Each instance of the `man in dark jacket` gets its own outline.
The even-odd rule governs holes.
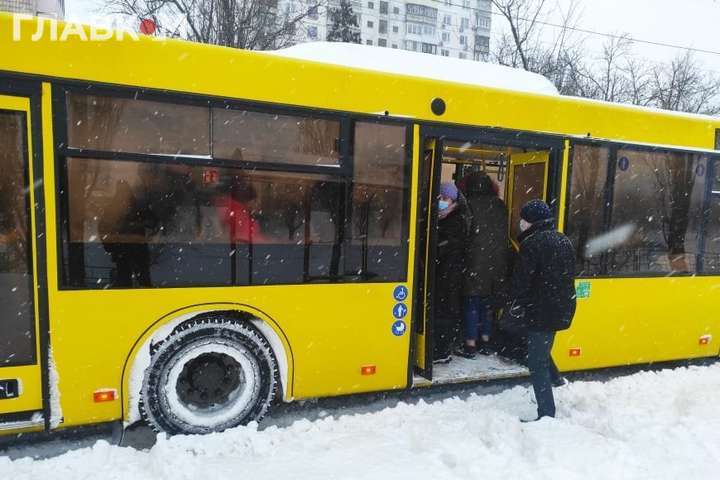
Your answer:
[[[465,255],[465,273],[463,291],[463,315],[465,344],[456,353],[467,358],[473,358],[477,351],[488,353],[488,345],[492,329],[493,307],[503,295],[507,275],[509,251],[508,224],[508,213],[505,204],[498,196],[491,178],[483,172],[474,172],[466,177],[465,190],[471,225]],[[477,343],[478,337],[481,342],[479,348]]]
[[[569,328],[576,309],[576,300],[574,283],[575,269],[575,255],[573,245],[565,235],[556,231],[550,208],[542,200],[531,200],[522,207],[520,225],[521,234],[517,237],[520,244],[519,257],[515,263],[511,284],[511,304],[508,309],[510,316],[517,310],[524,311],[523,325],[528,345],[527,360],[538,408],[538,419],[545,416],[555,417],[555,406],[552,389],[552,384],[562,384],[562,380],[551,356],[551,351],[557,330]]]
[[[435,277],[435,294],[434,347],[433,360],[437,363],[445,363],[451,360],[451,349],[456,339],[461,313],[461,295],[463,280],[463,268],[467,226],[465,208],[459,201],[459,194],[455,185],[451,182],[441,184],[438,199],[438,224],[437,253]]]

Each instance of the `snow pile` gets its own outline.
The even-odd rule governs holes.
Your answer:
[[[483,62],[466,60],[416,52],[348,43],[330,42],[308,42],[283,49],[266,53],[291,58],[345,66],[349,67],[458,83],[548,95],[560,95],[553,83],[541,75],[519,69]]]
[[[286,428],[270,427],[260,431],[254,425],[208,436],[163,438],[148,452],[110,446],[105,442],[44,461],[0,459],[0,469],[6,478],[21,479],[101,478],[105,480],[124,479],[271,479],[282,478],[305,479],[496,479],[521,478],[583,479],[610,478],[639,479],[716,478],[720,467],[720,409],[716,408],[720,389],[720,365],[642,373],[605,382],[575,382],[556,391],[559,418],[521,425],[517,417],[534,413],[531,390],[520,386],[492,395],[470,395],[467,399],[452,398],[434,403],[401,404],[377,412],[326,418],[315,421],[300,420]]]

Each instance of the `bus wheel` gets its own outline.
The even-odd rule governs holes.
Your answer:
[[[144,418],[155,430],[173,434],[193,434],[215,432],[262,419],[267,412],[277,390],[278,380],[277,362],[268,341],[250,324],[217,316],[207,316],[189,322],[176,330],[158,346],[151,359],[142,387],[141,410]]]

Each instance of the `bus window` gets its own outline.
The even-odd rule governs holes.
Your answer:
[[[567,232],[577,249],[579,276],[608,275],[612,276],[661,275],[672,273],[709,273],[717,270],[717,233],[720,220],[717,213],[713,214],[712,197],[707,208],[708,172],[712,172],[712,160],[703,154],[626,147],[575,145],[569,189]],[[614,168],[614,176],[608,185],[608,168]]]
[[[0,167],[2,171],[0,178],[0,313],[2,317],[2,334],[0,338],[0,367],[32,363],[35,355],[34,322],[34,311],[33,307],[31,249],[29,230],[29,191],[26,187],[27,177],[27,167],[25,129],[25,116],[20,112],[0,111]]]
[[[603,272],[600,252],[586,254],[586,246],[590,240],[599,236],[604,232],[604,210],[608,167],[610,158],[610,149],[604,146],[574,145],[573,150],[570,185],[568,193],[569,197],[567,213],[566,232],[576,249],[577,272],[580,276],[601,274]]]
[[[377,281],[403,281],[407,270],[407,236],[406,229],[408,212],[407,203],[409,188],[408,156],[406,149],[406,127],[357,121],[355,125],[354,138],[352,209],[352,230],[351,243],[348,254],[348,275],[358,275],[365,279]]]
[[[339,211],[344,185],[342,181],[324,175],[283,172],[263,172],[172,164],[68,158],[67,163],[68,193],[68,214],[64,264],[65,286],[87,288],[233,285],[299,283],[337,277],[340,258]]]
[[[619,149],[617,153],[617,166],[615,174],[611,222],[608,228],[612,231],[628,224],[634,230],[628,241],[613,248],[608,254],[608,274],[681,273],[697,272],[696,265],[701,228],[706,176],[698,173],[707,171],[707,160],[700,155],[677,152]]]
[[[100,151],[179,155],[210,155],[209,133],[210,129],[209,108],[205,106],[197,106],[124,98],[82,94],[69,91],[66,96],[68,119],[68,143],[70,147]]]
[[[213,108],[213,154],[215,158],[243,161],[328,166],[339,166],[339,153],[336,149],[340,139],[340,122],[306,117],[299,117],[229,109]]]
[[[703,267],[705,273],[720,274],[720,161],[717,157],[710,161],[715,163],[708,170],[714,174],[713,184],[710,189],[710,194],[707,220],[705,234],[704,251],[702,252],[703,258]]]

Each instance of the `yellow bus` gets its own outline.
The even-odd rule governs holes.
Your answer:
[[[552,354],[562,371],[717,356],[720,331],[720,200],[718,119],[570,98],[521,88],[540,80],[528,73],[515,89],[488,86],[473,84],[471,78],[441,78],[450,67],[479,68],[475,63],[413,56],[406,74],[312,61],[285,56],[115,33],[93,40],[91,28],[0,14],[0,316],[0,431],[47,431],[102,422],[148,420],[154,428],[172,433],[206,433],[261,419],[275,402],[525,375],[526,369],[496,356],[432,366],[436,193],[440,181],[461,179],[468,171],[485,170],[495,179],[510,210],[509,236],[515,236],[520,203],[539,196],[553,206],[558,226],[576,244],[578,308],[572,329],[559,334]],[[347,57],[401,55],[390,50],[328,45]]]

